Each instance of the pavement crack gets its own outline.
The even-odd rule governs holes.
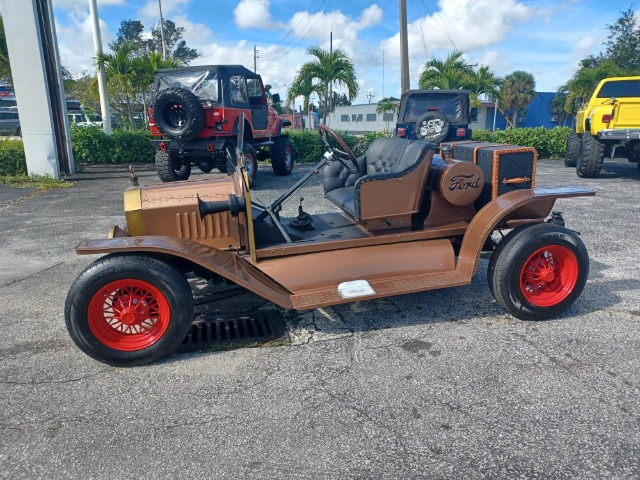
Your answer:
[[[105,373],[115,370],[115,368],[107,368],[94,373],[82,376],[69,379],[59,380],[53,380],[49,381],[45,380],[41,381],[25,381],[25,382],[6,380],[0,380],[0,385],[44,385],[63,384],[72,383],[92,378]]]
[[[42,270],[22,278],[15,279],[1,286],[0,288],[5,288],[21,282],[38,276],[49,271],[58,267],[64,264],[64,262],[60,262],[53,265]]]

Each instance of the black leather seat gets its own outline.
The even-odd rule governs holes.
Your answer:
[[[354,174],[339,162],[335,161],[323,170],[323,184],[325,197],[357,220],[361,220],[360,196],[359,194],[362,187],[366,182],[393,179],[408,175],[421,165],[425,161],[429,161],[433,157],[426,154],[430,151],[435,149],[435,144],[417,140],[409,140],[398,137],[380,137],[371,143],[364,155],[358,158],[359,172]],[[398,182],[398,188],[403,188],[402,184]],[[402,192],[391,192],[395,194]]]

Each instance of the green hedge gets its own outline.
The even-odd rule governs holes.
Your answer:
[[[0,139],[0,177],[7,176],[27,175],[27,169],[26,160],[23,143],[21,140],[16,140]]]
[[[522,128],[491,132],[482,130],[475,130],[473,133],[473,140],[509,144],[528,147],[536,147],[540,159],[544,158],[559,159],[564,158],[566,147],[566,143],[568,135],[572,130],[568,127],[556,127],[552,129],[548,129],[543,127],[535,128]]]
[[[293,150],[296,163],[317,163],[321,158],[324,152],[324,145],[317,131],[304,131],[288,129],[282,132],[288,136],[292,143]],[[338,131],[336,132],[345,142],[356,155],[361,155],[367,148],[374,139],[385,135],[379,132],[369,132],[360,137],[346,134],[345,132]]]
[[[147,130],[115,130],[111,136],[106,135],[99,127],[77,127],[71,129],[71,139],[75,162],[81,162],[115,164],[144,163],[150,163],[154,162],[155,151],[150,143],[151,136]]]

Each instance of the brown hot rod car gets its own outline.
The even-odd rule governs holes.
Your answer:
[[[82,241],[76,248],[78,254],[105,254],[86,268],[70,288],[65,307],[66,326],[77,346],[93,358],[114,365],[136,365],[169,356],[182,342],[193,320],[193,296],[187,274],[239,285],[286,309],[301,310],[433,289],[467,285],[472,281],[481,257],[489,258],[488,285],[498,304],[511,314],[525,320],[542,320],[556,315],[574,303],[586,283],[589,267],[587,250],[577,233],[567,228],[559,211],[548,217],[557,198],[595,195],[594,191],[576,187],[534,188],[536,156],[534,149],[465,141],[441,146],[441,156],[435,156],[433,143],[396,137],[375,139],[362,157],[356,158],[341,138],[324,125],[319,128],[327,149],[317,166],[269,206],[251,199],[239,135],[238,166],[230,177],[131,187],[125,191],[126,230],[113,226],[108,238]],[[283,203],[313,175],[321,171],[325,198],[340,208],[338,212],[310,215],[300,205],[298,217],[286,218],[280,215]]]

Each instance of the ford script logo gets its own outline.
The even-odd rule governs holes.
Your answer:
[[[473,174],[468,175],[458,175],[451,178],[451,182],[448,188],[450,191],[461,190],[474,189],[480,187],[480,177]]]

